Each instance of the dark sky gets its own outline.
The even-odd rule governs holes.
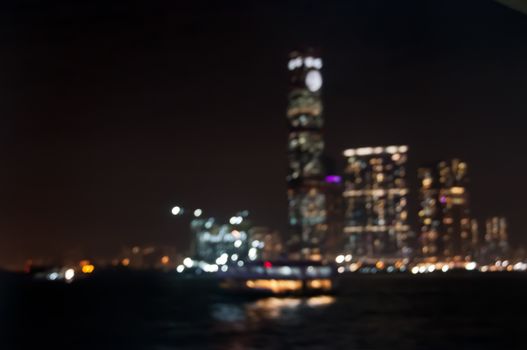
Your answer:
[[[287,52],[308,44],[322,48],[327,152],[339,159],[343,148],[392,144],[410,144],[412,170],[419,163],[459,156],[469,162],[474,215],[478,218],[496,214],[508,216],[513,241],[526,243],[525,206],[527,195],[525,152],[527,148],[527,16],[489,0],[367,0],[221,1],[138,0],[43,1],[7,0],[0,3],[0,192],[0,264],[18,262],[30,256],[57,256],[70,249],[103,256],[117,251],[122,244],[167,243],[184,249],[188,241],[187,222],[169,215],[173,204],[198,207],[215,216],[227,216],[241,209],[250,209],[254,222],[285,230],[285,215]]]

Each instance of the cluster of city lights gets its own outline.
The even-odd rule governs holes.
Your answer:
[[[292,71],[293,70],[302,66],[303,64],[306,68],[310,68],[321,69],[323,65],[321,60],[320,58],[308,57],[303,58],[301,57],[297,57],[292,59],[288,62],[288,69]]]

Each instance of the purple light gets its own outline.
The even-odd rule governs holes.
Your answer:
[[[328,183],[340,183],[342,179],[341,176],[335,175],[328,175],[330,176],[326,176],[325,181]]]
[[[443,204],[445,204],[447,200],[445,196],[441,196],[440,198],[440,202]]]

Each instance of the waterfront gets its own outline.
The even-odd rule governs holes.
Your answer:
[[[11,349],[43,347],[82,349],[325,349],[520,349],[525,329],[527,277],[524,273],[410,275],[352,275],[341,280],[339,291],[336,295],[300,299],[288,298],[243,299],[222,296],[212,286],[213,280],[184,280],[172,274],[123,272],[97,276],[70,284],[32,281],[18,277],[3,280],[0,296],[1,349]]]

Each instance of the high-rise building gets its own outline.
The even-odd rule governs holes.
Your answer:
[[[324,243],[327,229],[326,222],[326,196],[324,192],[324,185],[325,171],[322,158],[324,143],[322,130],[323,124],[321,95],[322,79],[321,73],[322,61],[316,51],[310,49],[303,51],[295,51],[290,54],[288,65],[290,76],[290,83],[288,99],[287,119],[289,135],[288,140],[288,159],[287,190],[289,207],[290,249],[293,257],[307,259],[318,259],[322,257],[320,248]]]
[[[408,188],[406,181],[406,166],[408,147],[404,146],[368,147],[344,150],[344,155],[347,159],[347,165],[345,170],[344,195],[346,206],[344,217],[344,231],[347,238],[346,253],[351,253],[355,260],[402,258],[408,257],[412,254],[411,243],[411,234],[407,221],[408,216],[407,203]]]
[[[499,259],[507,259],[509,255],[509,250],[507,226],[507,222],[505,217],[491,217],[486,220],[486,229],[484,238],[484,242],[481,253],[482,253],[482,258],[487,262],[493,262]]]
[[[421,183],[420,194],[421,207],[419,213],[421,227],[420,238],[420,256],[427,258],[437,258],[448,259],[459,258],[464,260],[475,257],[479,241],[477,226],[470,218],[467,171],[467,164],[457,159],[447,162],[443,161],[434,166],[426,166],[419,168],[418,175]]]

